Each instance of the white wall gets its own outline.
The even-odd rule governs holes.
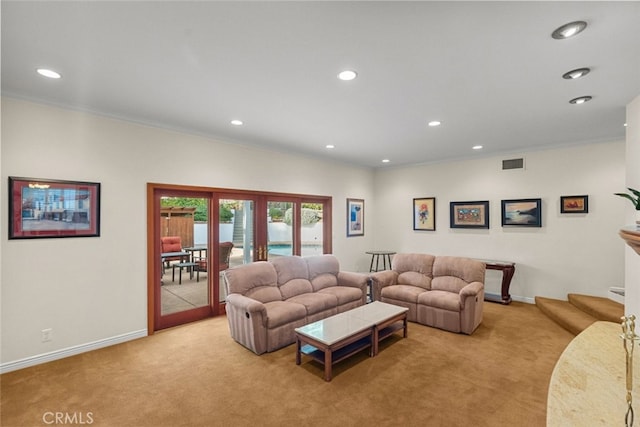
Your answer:
[[[499,172],[501,157],[373,171],[349,165],[228,144],[201,137],[147,127],[122,121],[17,100],[2,98],[2,106],[0,224],[0,302],[1,338],[0,369],[14,369],[24,362],[46,360],[47,354],[62,354],[146,335],[147,320],[146,269],[146,183],[151,182],[324,195],[333,197],[333,249],[345,270],[368,271],[370,258],[364,252],[375,248],[513,260],[518,264],[510,293],[525,300],[537,295],[564,298],[568,291],[604,295],[608,287],[623,285],[624,247],[616,233],[625,219],[624,201],[611,195],[625,185],[625,143],[600,144],[525,154],[528,169],[522,172]],[[102,182],[101,237],[95,238],[7,240],[7,176],[17,176]],[[538,197],[543,199],[543,227],[539,229],[503,229],[500,225],[500,199]],[[449,230],[449,201],[491,200],[491,228],[487,230]],[[436,232],[412,231],[412,197],[436,196]],[[346,198],[365,198],[365,236],[345,238]],[[590,213],[586,215],[559,215],[560,195],[589,194]],[[488,290],[498,290],[499,272],[488,272]],[[41,343],[41,329],[53,328],[53,341]]]
[[[624,248],[617,233],[624,218],[624,202],[611,194],[624,186],[624,142],[615,142],[447,163],[415,166],[377,171],[375,176],[376,246],[400,252],[424,252],[439,255],[458,255],[479,258],[514,261],[517,269],[510,290],[513,299],[531,302],[536,295],[564,299],[570,291],[606,297],[609,286],[623,286]],[[501,227],[501,199],[542,198],[542,228]],[[477,201],[490,200],[490,229],[450,229],[449,202],[454,201]],[[436,231],[413,231],[412,198],[436,197]],[[589,214],[560,214],[560,197],[564,195],[589,195]],[[519,157],[525,157],[526,170],[501,171],[501,160]],[[487,271],[487,292],[499,294],[501,275],[499,271]]]
[[[626,186],[640,190],[640,97],[638,95],[627,107],[626,150]],[[627,315],[635,314],[637,318],[640,317],[640,256],[628,246],[625,253],[625,311]],[[633,224],[636,218],[634,212],[630,203],[626,203],[626,220],[625,224]]]
[[[347,239],[345,230],[346,198],[353,197],[371,200],[373,193],[373,172],[363,168],[217,142],[210,139],[147,127],[127,122],[12,99],[2,98],[2,183],[2,215],[6,215],[8,176],[94,181],[102,183],[101,234],[99,238],[8,240],[6,217],[0,223],[1,243],[1,366],[92,343],[146,335],[147,320],[146,263],[146,183],[152,182],[333,196],[333,247],[343,269],[367,271],[368,259],[364,252],[370,249],[373,233],[368,222],[365,236]],[[53,341],[41,343],[41,329],[53,328]]]

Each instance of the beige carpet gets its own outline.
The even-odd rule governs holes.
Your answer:
[[[224,316],[166,330],[146,338],[2,375],[1,380],[1,426],[12,427],[46,425],[42,418],[49,412],[82,415],[85,421],[90,413],[93,426],[276,426],[294,423],[303,426],[545,426],[548,383],[556,361],[573,336],[541,313],[536,306],[514,302],[509,307],[485,302],[485,321],[472,336],[459,335],[411,323],[407,340],[398,336],[385,341],[378,356],[370,359],[364,352],[336,365],[332,382],[322,380],[322,366],[304,358],[302,366],[295,366],[295,345],[258,357],[232,340]]]

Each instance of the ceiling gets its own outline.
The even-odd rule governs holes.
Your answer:
[[[224,142],[305,154],[370,167],[387,167],[521,152],[560,146],[624,139],[625,106],[640,93],[640,2],[343,2],[231,2],[197,1],[43,2],[2,0],[2,95],[92,112],[154,126],[206,136]],[[553,40],[550,33],[559,26],[579,19],[589,23],[585,31],[568,40]],[[578,80],[563,80],[563,73],[579,67],[591,67],[591,73]],[[45,79],[34,72],[39,67],[51,68],[63,74],[58,80]],[[336,75],[344,69],[356,70],[359,77],[349,82],[338,80]],[[594,97],[583,105],[571,105],[568,100],[583,95]],[[426,125],[432,119],[443,122],[438,128]],[[244,121],[242,127],[229,124],[232,118]],[[472,150],[473,145],[483,145],[483,150]]]

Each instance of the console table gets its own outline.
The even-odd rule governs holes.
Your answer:
[[[497,302],[502,304],[509,305],[512,300],[510,296],[509,291],[511,280],[515,272],[515,262],[493,260],[479,259],[477,260],[485,263],[487,269],[502,271],[503,276],[501,286],[501,294],[499,298],[488,294],[485,291],[485,300],[493,302]]]

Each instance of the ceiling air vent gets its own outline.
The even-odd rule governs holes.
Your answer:
[[[517,158],[515,159],[502,160],[502,170],[524,169],[524,159],[522,158]]]

